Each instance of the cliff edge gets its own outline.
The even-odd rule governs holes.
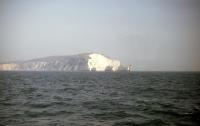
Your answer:
[[[4,64],[0,64],[0,70],[3,71],[117,71],[123,69],[125,70],[126,68],[122,66],[119,60],[112,59],[102,54],[98,53],[85,53],[83,54],[72,55],[66,56],[55,56],[47,57],[36,59],[25,61],[8,63]]]

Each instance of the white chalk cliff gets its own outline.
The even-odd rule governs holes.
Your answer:
[[[107,69],[105,68],[111,67],[112,71],[117,71],[120,65],[120,61],[111,59],[108,58],[103,55],[95,53],[91,54],[89,54],[90,59],[89,57],[88,62],[88,68],[91,72],[92,69],[95,69],[97,71],[104,71]]]
[[[121,65],[120,62],[120,61],[112,59],[106,56],[99,53],[85,53],[83,54],[74,55],[66,56],[54,56],[36,59],[25,61],[8,63],[4,64],[0,64],[0,70],[7,71],[107,71],[105,70],[113,71],[117,71],[120,69],[127,69]]]

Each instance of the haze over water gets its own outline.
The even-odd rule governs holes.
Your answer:
[[[200,72],[136,72],[139,71],[200,71],[200,0],[0,0],[0,64],[0,69],[6,71],[0,71],[0,126],[199,126],[200,122]],[[121,63],[110,60],[102,60],[100,62],[95,58],[88,57],[88,59],[80,58],[72,58],[66,63],[66,57],[70,55],[80,54],[90,52],[100,53],[114,59],[118,59]],[[89,67],[91,71],[110,69],[112,65],[118,68],[120,64],[127,66],[132,63],[134,72],[121,71],[113,72],[109,71],[105,72],[88,72],[78,72],[78,71]],[[42,57],[47,57],[53,55],[53,59],[44,60]],[[67,72],[55,72],[57,70],[70,70]],[[55,58],[55,56],[62,57],[60,61]],[[7,71],[5,70],[20,70],[18,71]],[[23,72],[23,70],[31,70],[28,72]],[[29,60],[39,58],[40,60]],[[38,71],[46,70],[46,72],[40,72]],[[54,72],[48,72],[50,69]],[[77,72],[68,72],[73,70]]]
[[[119,59],[124,65],[132,64],[135,66],[135,70],[150,71],[200,71],[200,57],[199,53],[200,47],[200,14],[200,0],[124,0],[55,0],[0,0],[0,7],[0,62],[14,61],[31,59],[49,56],[66,55],[76,54],[90,52],[98,52],[109,56],[115,59]]]

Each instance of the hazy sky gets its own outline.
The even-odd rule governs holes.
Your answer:
[[[200,71],[200,0],[73,0],[69,1],[65,0],[0,0],[0,61],[3,62],[17,60],[23,60],[54,55],[65,55],[89,52],[99,52],[114,58],[119,59],[124,65],[133,64],[136,70],[190,70],[188,71],[196,70]]]

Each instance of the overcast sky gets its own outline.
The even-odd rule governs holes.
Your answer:
[[[73,0],[69,1],[65,0],[0,0],[0,61],[2,62],[18,60],[24,60],[41,57],[55,55],[67,55],[88,52],[99,52],[119,60],[124,64],[133,64],[136,70],[155,70],[153,71],[164,70],[200,71],[200,4],[199,0]]]

